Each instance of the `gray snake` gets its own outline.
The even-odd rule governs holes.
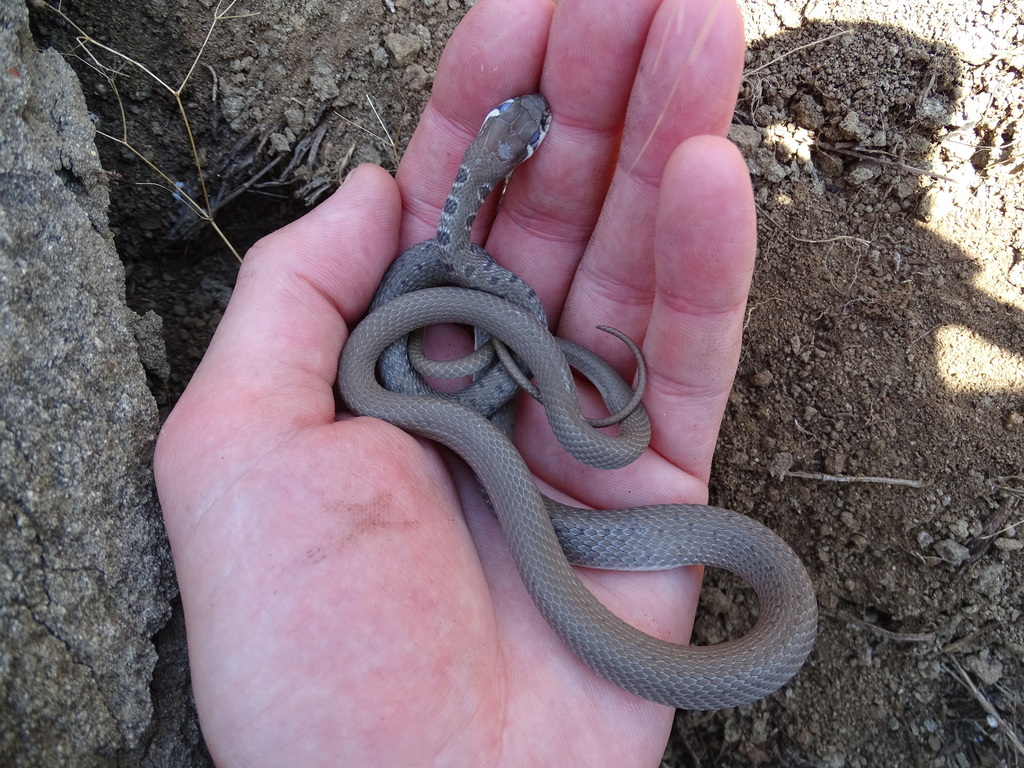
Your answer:
[[[545,132],[549,113],[541,96],[530,96],[509,101],[492,111],[466,155],[439,225],[438,238],[415,246],[397,259],[374,301],[372,310],[352,332],[342,352],[337,385],[352,413],[383,419],[411,433],[432,439],[454,451],[471,467],[499,521],[524,584],[544,618],[576,655],[596,673],[635,695],[670,706],[701,710],[740,706],[771,694],[797,673],[813,647],[817,626],[817,606],[810,578],[796,554],[772,531],[740,513],[703,505],[667,504],[607,511],[583,510],[552,501],[540,494],[525,463],[504,429],[487,419],[517,392],[501,364],[494,362],[468,389],[476,390],[466,399],[436,394],[407,361],[395,358],[407,353],[406,335],[437,323],[457,323],[473,327],[506,344],[533,375],[552,428],[566,449],[582,461],[605,469],[625,465],[637,456],[636,444],[624,448],[620,438],[598,431],[582,416],[569,365],[591,365],[609,410],[623,405],[632,390],[597,357],[550,335],[537,302],[520,293],[519,279],[494,264],[484,250],[468,244],[471,222],[487,194],[517,164],[530,155]],[[697,563],[734,571],[754,586],[759,600],[759,617],[748,634],[713,647],[680,646],[648,636],[616,617],[585,588],[572,566],[624,570],[661,570]],[[620,426],[644,434],[647,415],[639,408]],[[469,183],[475,166],[491,174],[489,186]],[[457,260],[469,252],[471,288],[467,288]]]

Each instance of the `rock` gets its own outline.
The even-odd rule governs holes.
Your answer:
[[[385,44],[395,64],[403,68],[414,63],[422,48],[422,42],[420,38],[414,35],[391,33],[385,40]]]
[[[966,658],[966,665],[969,670],[975,673],[983,685],[988,686],[993,686],[999,683],[1004,673],[1004,665],[999,661],[993,658],[988,650],[984,650],[976,654]]]
[[[769,468],[769,474],[776,479],[783,479],[792,467],[794,463],[794,458],[792,453],[788,452],[780,452],[775,454]]]
[[[851,111],[842,120],[838,126],[843,136],[848,139],[859,141],[863,141],[870,134],[870,128],[863,123],[859,114],[855,112]]]
[[[935,544],[935,550],[939,557],[949,563],[957,567],[963,564],[969,558],[970,552],[966,547],[951,539],[946,539]]]
[[[747,158],[752,157],[756,149],[760,146],[762,139],[762,134],[756,127],[745,125],[735,124],[730,126],[728,134],[728,138],[738,146],[742,154]]]
[[[858,163],[847,175],[847,180],[854,186],[861,186],[873,180],[879,176],[881,168],[877,165],[872,163]]]
[[[138,766],[147,758],[155,728],[151,686],[158,659],[152,638],[167,622],[175,589],[171,562],[153,486],[151,454],[159,420],[136,343],[135,332],[147,339],[146,355],[157,369],[166,369],[151,333],[155,318],[140,321],[125,305],[125,277],[106,222],[108,197],[94,142],[94,134],[77,77],[55,50],[38,51],[29,31],[27,9],[21,0],[0,0],[0,265],[0,565],[0,707],[0,764],[7,766]]]
[[[799,99],[794,106],[794,113],[797,119],[798,124],[804,128],[813,131],[819,131],[825,123],[824,115],[821,107],[810,95],[804,94]]]

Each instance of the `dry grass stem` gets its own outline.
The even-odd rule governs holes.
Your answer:
[[[757,73],[779,62],[784,60],[795,53],[802,50],[814,47],[828,41],[845,35],[850,34],[850,30],[843,30],[826,37],[798,46],[784,53],[772,60],[754,69],[748,71],[744,73],[744,77],[748,77]]]
[[[389,149],[396,169],[399,162],[399,137],[393,137],[384,122],[379,111],[368,94],[365,95],[368,103],[384,135],[378,134],[339,113],[338,117],[347,124],[363,132]],[[344,163],[338,167],[344,168],[350,160],[355,148],[354,143]]]
[[[779,231],[783,232],[786,236],[795,241],[810,244],[824,244],[840,242],[848,242],[866,246],[872,246],[872,242],[862,238],[846,235],[839,235],[831,237],[818,239],[804,238],[795,235],[788,231],[785,226],[778,221],[769,214],[759,205],[755,205],[759,216],[773,224]]]
[[[955,659],[949,658],[956,671],[955,673],[947,668],[948,672],[966,686],[975,699],[1010,742],[1015,750],[1020,756],[1024,757],[1024,745],[1014,731],[1001,716],[995,708],[973,682],[968,674]]]
[[[59,2],[56,6],[43,2],[44,6],[64,20],[77,34],[76,42],[83,53],[79,58],[107,81],[115,95],[120,113],[122,130],[120,137],[98,130],[97,134],[126,148],[144,162],[147,167],[166,183],[157,185],[168,189],[174,197],[188,207],[195,215],[209,224],[240,263],[242,258],[215,221],[196,142],[182,98],[182,94],[203,55],[217,25],[221,20],[242,18],[259,15],[255,13],[237,14],[231,13],[238,0],[219,0],[214,9],[213,16],[205,37],[188,70],[177,87],[173,87],[141,62],[95,39],[74,22],[62,9]],[[115,78],[122,73],[117,69],[102,62],[97,56],[94,49],[106,52],[120,61],[136,68],[171,94],[175,101],[189,144],[201,191],[202,205],[185,192],[181,183],[174,180],[131,143],[128,134],[128,124],[123,102]]]
[[[379,112],[368,94],[366,96],[367,101],[387,139],[386,145],[391,147],[393,159],[397,168],[399,160],[398,144],[396,139],[392,137],[385,124]]]
[[[916,480],[870,476],[856,476],[834,475],[822,473],[798,471],[786,471],[783,476],[839,483],[862,483],[892,485],[919,488],[926,487],[926,482]]]

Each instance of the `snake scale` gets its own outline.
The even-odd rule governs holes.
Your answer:
[[[547,129],[551,115],[542,96],[532,95],[506,101],[490,113],[464,157],[439,223],[437,236],[404,252],[388,271],[367,315],[352,332],[340,357],[338,385],[344,401],[355,414],[376,417],[448,447],[471,466],[501,526],[527,590],[545,619],[577,656],[595,672],[629,692],[658,703],[686,709],[708,710],[744,705],[775,692],[799,670],[813,647],[817,626],[817,606],[810,577],[797,556],[775,533],[745,515],[705,505],[667,504],[606,511],[581,510],[543,497],[509,435],[511,403],[518,389],[500,362],[490,361],[472,384],[456,396],[437,394],[408,360],[408,334],[432,324],[457,322],[504,343],[533,376],[551,427],[567,450],[583,462],[607,469],[627,464],[646,448],[650,425],[641,406],[625,418],[618,437],[597,431],[581,414],[570,366],[586,367],[612,412],[628,401],[633,392],[601,358],[551,335],[537,297],[521,279],[497,265],[483,249],[470,243],[470,229],[479,208],[492,189],[534,151]],[[680,646],[651,637],[616,617],[585,588],[572,566],[625,570],[660,570],[699,563],[734,571],[754,586],[759,600],[759,619],[745,636],[714,646]]]

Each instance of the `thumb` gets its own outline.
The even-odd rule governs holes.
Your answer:
[[[213,470],[203,457],[220,456],[229,444],[232,451],[255,451],[271,435],[334,420],[335,408],[332,388],[347,328],[364,310],[397,248],[401,201],[394,180],[380,167],[365,165],[355,170],[336,193],[305,216],[255,243],[243,261],[231,299],[206,355],[160,434],[154,463],[159,478],[187,459],[195,486],[203,487],[202,478],[194,475]]]

